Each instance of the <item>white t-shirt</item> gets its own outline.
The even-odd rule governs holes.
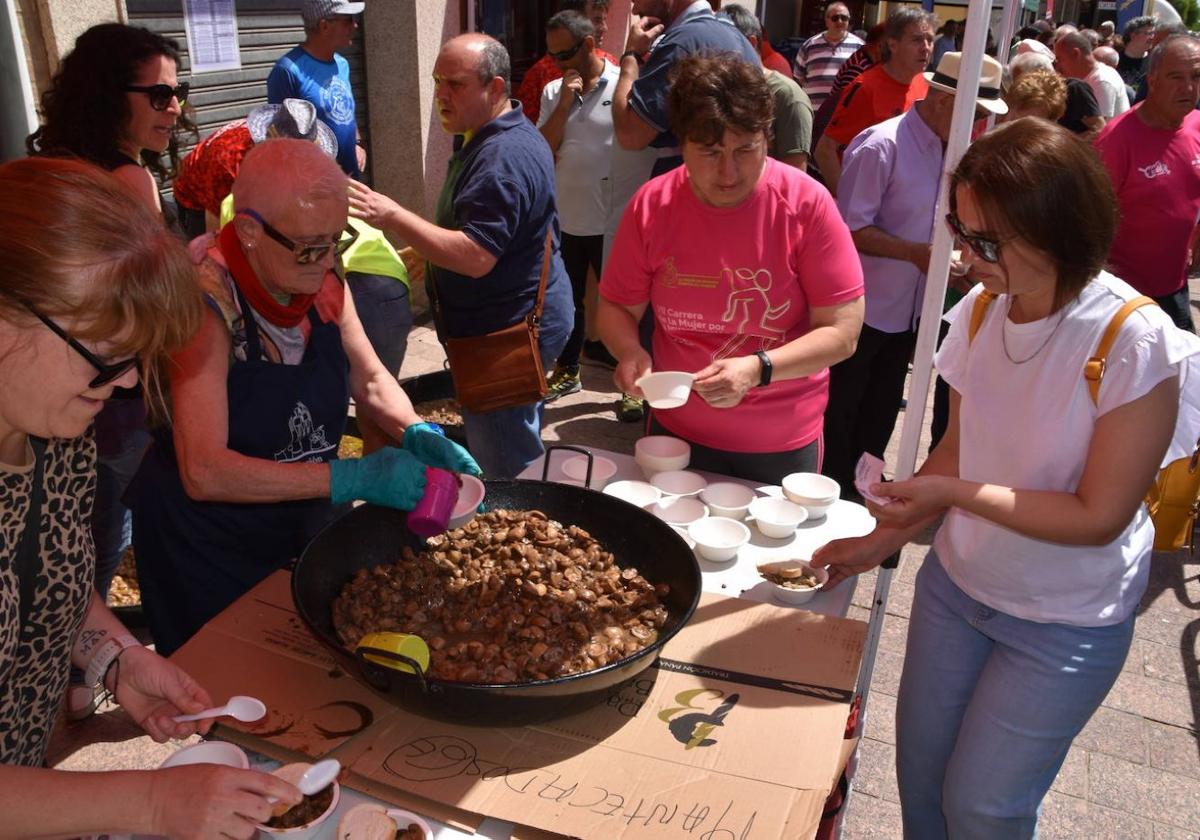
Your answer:
[[[1095,94],[1102,116],[1106,119],[1111,119],[1129,110],[1130,106],[1128,95],[1124,81],[1115,69],[1097,60],[1094,69],[1085,79]]]
[[[1104,271],[1069,304],[1061,321],[1058,314],[1024,325],[1006,321],[1010,301],[1004,294],[992,302],[973,342],[969,342],[969,323],[979,286],[945,316],[952,325],[935,361],[940,375],[961,394],[959,476],[964,479],[1023,489],[1074,492],[1082,475],[1095,422],[1099,416],[1143,396],[1164,379],[1179,375],[1182,402],[1176,440],[1195,442],[1200,424],[1196,409],[1200,396],[1200,339],[1175,327],[1158,306],[1144,306],[1127,317],[1108,355],[1097,406],[1092,402],[1082,371],[1116,310],[1138,292]],[[933,545],[951,579],[971,597],[999,611],[1029,620],[1097,627],[1121,622],[1135,609],[1146,587],[1155,531],[1143,504],[1118,539],[1104,546],[1067,545],[1030,538],[954,507],[949,511]],[[1014,365],[1003,352],[1002,328],[1011,358],[1030,361]],[[1176,445],[1166,460],[1178,457]]]
[[[619,75],[619,67],[605,60],[603,70],[594,87],[582,97],[582,103],[574,104],[567,118],[563,136],[556,155],[556,199],[562,231],[575,236],[593,236],[604,234],[613,190],[610,177],[614,131],[612,116],[612,103]],[[539,128],[547,121],[559,103],[562,87],[562,78],[548,82],[543,89],[538,124]]]

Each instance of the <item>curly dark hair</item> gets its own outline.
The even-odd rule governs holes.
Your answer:
[[[719,144],[728,128],[747,134],[759,132],[770,134],[774,117],[774,101],[760,66],[749,63],[735,53],[722,53],[714,55],[694,55],[677,61],[671,71],[668,99],[668,113],[671,130],[681,142],[687,140],[703,144]]]
[[[142,28],[118,23],[105,23],[90,28],[77,38],[74,48],[62,61],[49,89],[42,95],[41,110],[44,122],[25,142],[29,155],[74,156],[94,162],[110,159],[118,149],[122,130],[130,117],[125,87],[133,83],[143,63],[158,56],[165,56],[180,65],[178,42]],[[196,134],[195,124],[181,114],[166,153],[170,165],[164,165],[161,154],[142,150],[142,161],[160,180],[172,177],[178,162],[179,129]]]

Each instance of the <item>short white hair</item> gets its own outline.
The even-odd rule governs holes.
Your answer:
[[[232,188],[235,211],[254,209],[266,218],[276,218],[296,207],[305,210],[326,199],[338,198],[347,203],[347,177],[334,160],[315,143],[307,140],[284,138],[273,138],[258,144],[245,156]]]
[[[1053,61],[1046,55],[1036,52],[1027,52],[1016,56],[1010,62],[1008,68],[1014,80],[1020,77],[1023,73],[1040,70],[1046,70],[1054,72]]]

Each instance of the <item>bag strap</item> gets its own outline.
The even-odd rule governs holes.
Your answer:
[[[547,227],[542,265],[535,305],[529,317],[528,322],[531,327],[537,327],[540,323],[552,254],[553,230],[553,221]]]
[[[30,436],[29,440],[35,462],[30,503],[16,554],[16,569],[19,586],[19,616],[18,635],[22,634],[31,608],[34,595],[37,574],[41,566],[39,539],[44,493],[44,480],[46,440]]]
[[[972,343],[982,325],[984,319],[986,315],[988,308],[997,295],[987,291],[982,291],[978,296],[973,305],[968,330],[968,346]]]
[[[1098,406],[1099,389],[1106,369],[1106,358],[1126,318],[1134,311],[1143,306],[1157,304],[1151,297],[1139,296],[1126,302],[1111,318],[1093,356],[1084,365],[1084,377],[1087,381],[1090,396],[1094,405]]]

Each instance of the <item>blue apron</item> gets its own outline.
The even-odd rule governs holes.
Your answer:
[[[134,516],[134,549],[145,614],[159,653],[168,656],[210,619],[275,570],[287,566],[335,513],[328,499],[263,503],[200,502],[188,497],[181,482],[170,428],[159,430],[126,497]],[[337,323],[321,323],[313,306],[308,313],[311,331],[303,359],[296,366],[263,361],[258,326],[240,290],[236,291],[246,327],[246,361],[232,361],[227,380],[229,448],[246,456],[280,462],[328,462],[335,459],[346,420],[349,398],[349,366]]]

